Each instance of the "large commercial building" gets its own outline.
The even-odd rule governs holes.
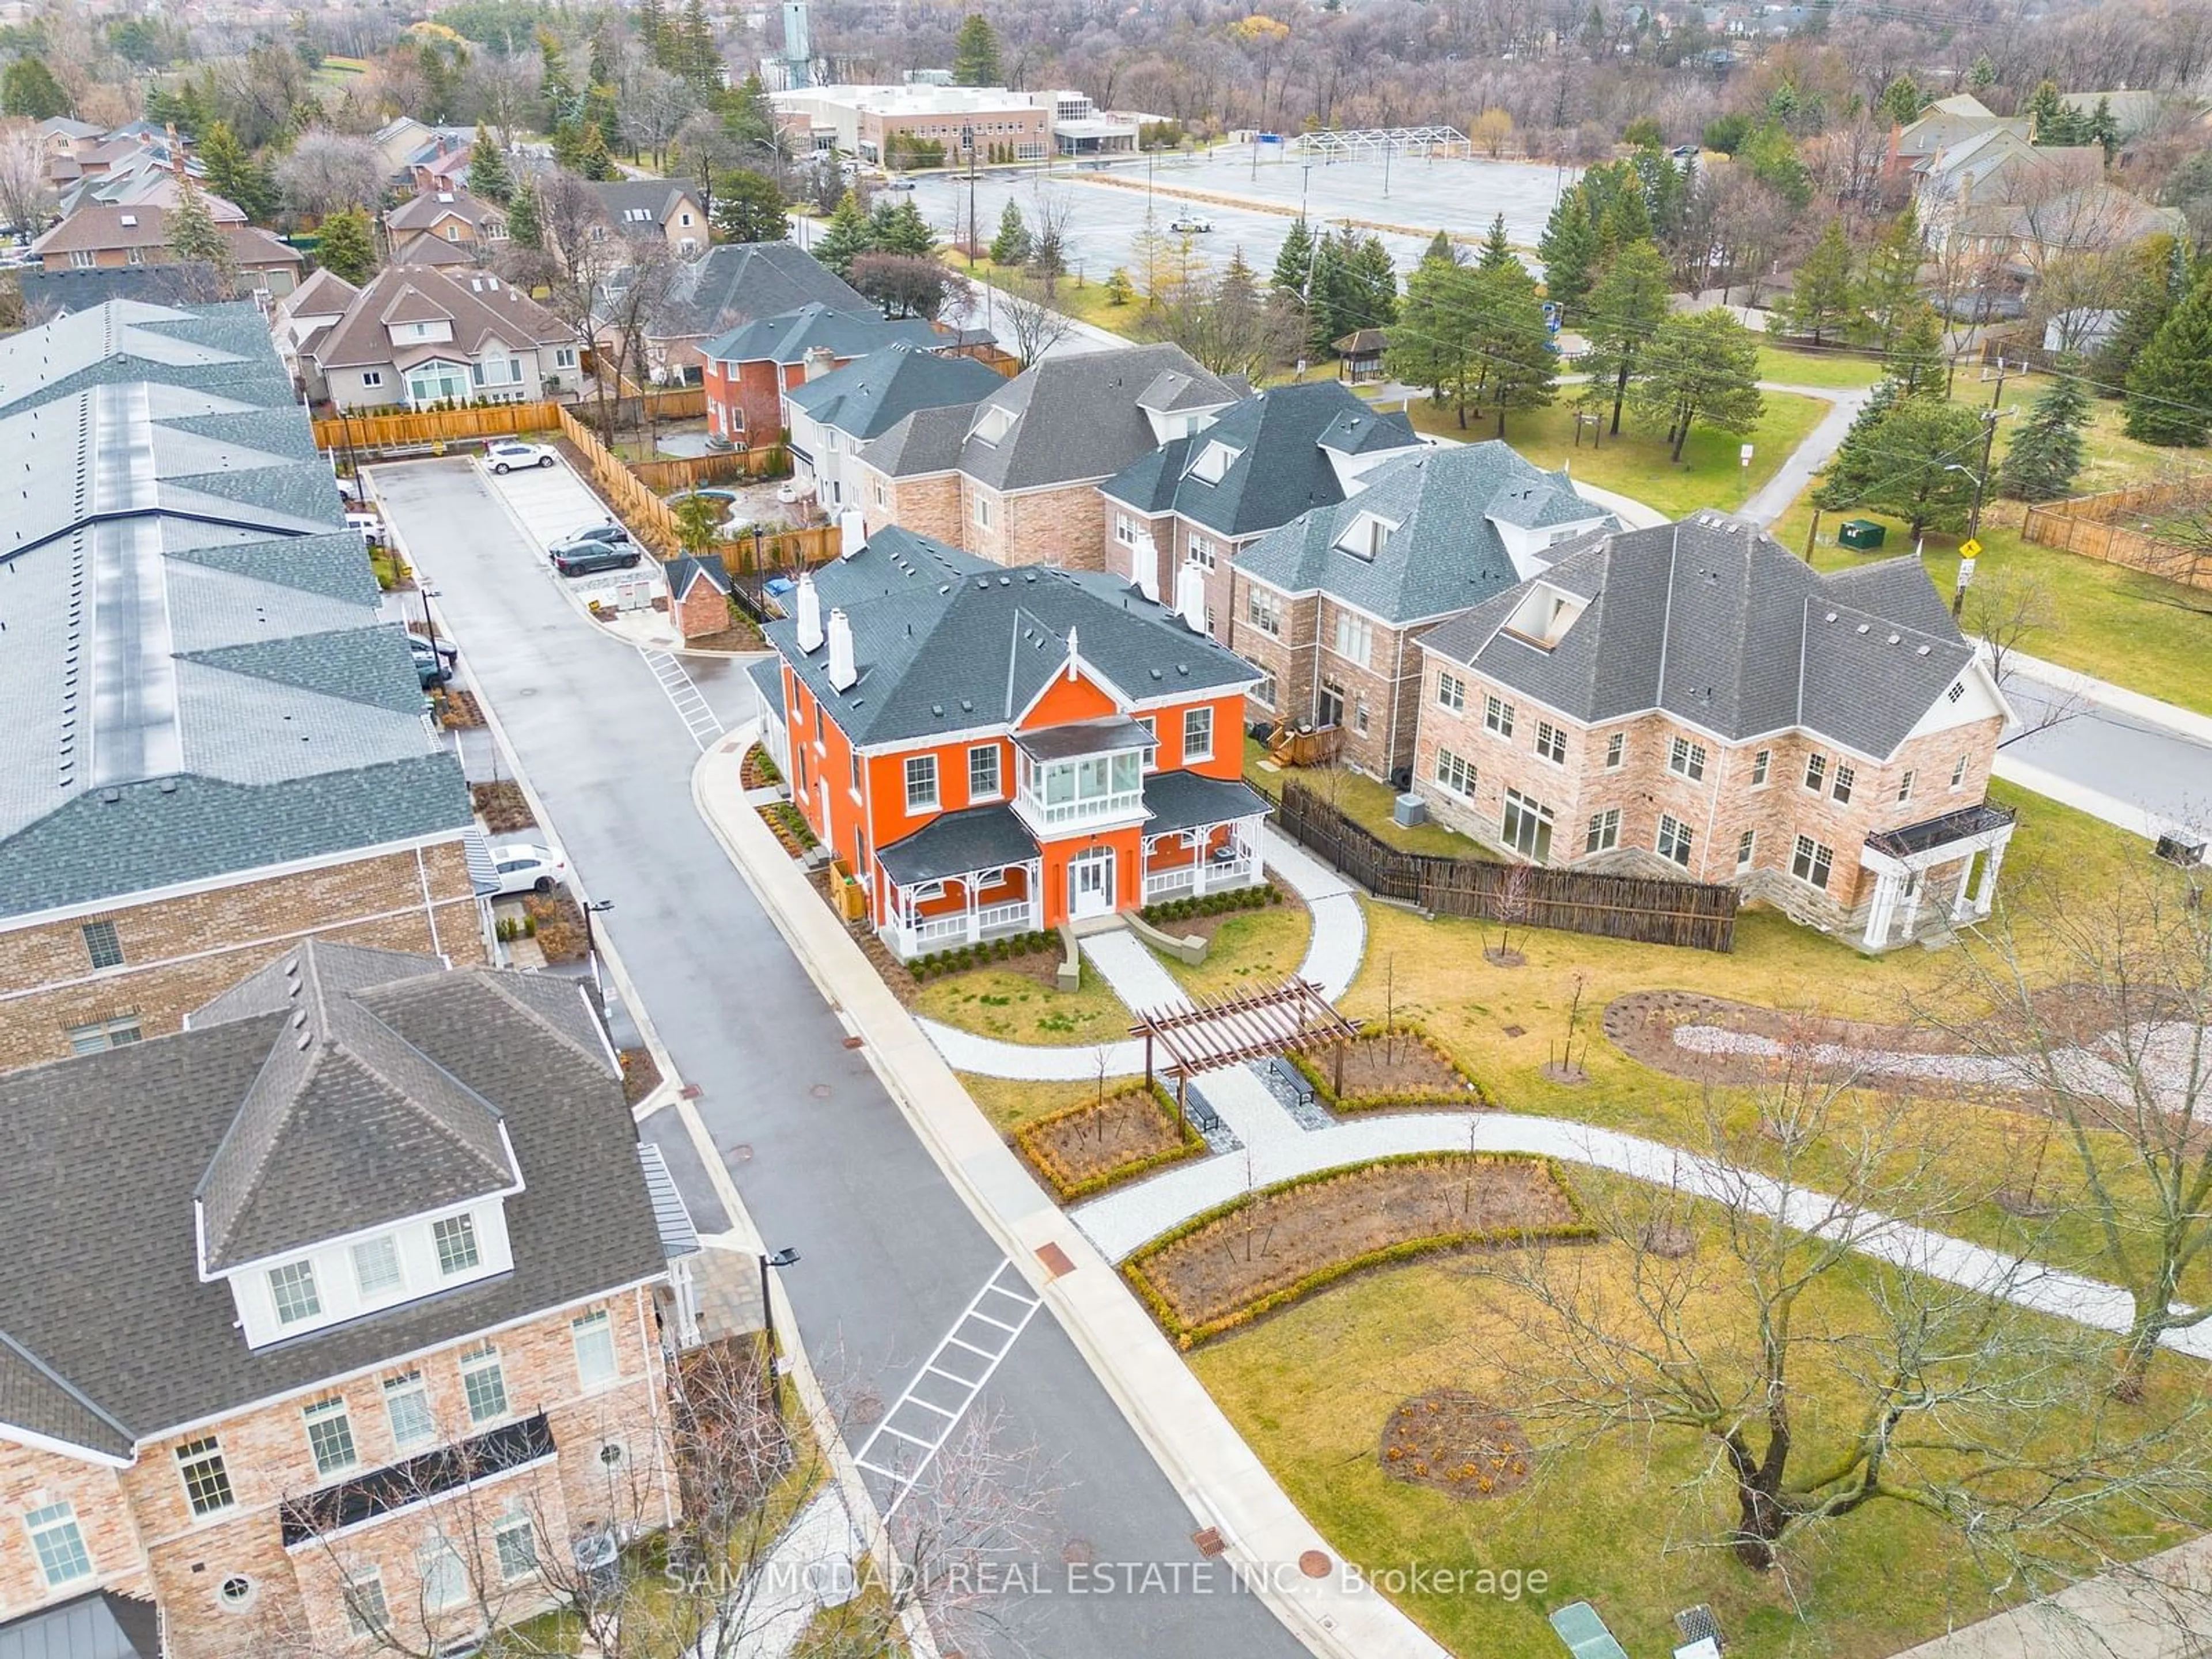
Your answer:
[[[969,146],[982,161],[1042,160],[1049,155],[1127,153],[1137,148],[1136,125],[1101,117],[1088,96],[1074,90],[1013,91],[1006,88],[909,84],[836,85],[772,93],[779,124],[801,149],[832,150],[877,165],[896,165],[915,154],[940,153],[941,160],[963,161]]]

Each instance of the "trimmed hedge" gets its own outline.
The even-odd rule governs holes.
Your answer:
[[[1377,1158],[1356,1166],[1310,1172],[1223,1203],[1188,1219],[1141,1248],[1121,1264],[1122,1274],[1164,1331],[1185,1352],[1354,1273],[1449,1250],[1593,1239],[1600,1230],[1581,1218],[1582,1207],[1553,1159],[1510,1154],[1416,1152]],[[1472,1160],[1478,1164],[1538,1166],[1543,1170],[1576,1219],[1548,1226],[1475,1229],[1399,1241],[1321,1267],[1229,1313],[1194,1326],[1185,1326],[1145,1272],[1145,1264],[1173,1245],[1261,1199],[1305,1187],[1327,1185],[1387,1164],[1414,1164],[1452,1170]]]
[[[1145,922],[1154,927],[1241,910],[1262,908],[1283,902],[1283,893],[1270,882],[1255,885],[1165,902],[1144,908],[1138,913]]]
[[[1459,1095],[1420,1090],[1407,1090],[1340,1098],[1333,1087],[1333,1070],[1301,1051],[1286,1056],[1313,1088],[1316,1099],[1335,1111],[1346,1113],[1460,1103]],[[1468,1092],[1486,1109],[1495,1104],[1486,1091],[1459,1063],[1454,1054],[1421,1025],[1401,1020],[1385,1027],[1364,1030],[1354,1042],[1379,1041],[1391,1036],[1406,1036],[1419,1042],[1466,1084]]]
[[[1042,1142],[1042,1131],[1096,1109],[1096,1103],[1082,1103],[1034,1120],[1016,1131],[1011,1139],[1017,1150],[1053,1190],[1060,1202],[1070,1203],[1206,1151],[1206,1142],[1186,1118],[1181,1122],[1182,1139],[1177,1145],[1087,1177],[1078,1178]],[[1177,1119],[1174,1098],[1157,1078],[1149,1091],[1170,1123]]]
[[[776,801],[759,809],[762,816],[791,843],[795,846],[797,854],[801,854],[818,845],[818,840],[799,809],[790,801]]]
[[[750,761],[758,775],[765,781],[764,787],[780,787],[783,781],[781,775],[773,758],[762,745],[755,744],[744,758]]]
[[[905,965],[917,981],[994,965],[1047,951],[1058,951],[1060,944],[1057,934],[1048,931],[1034,931],[935,952],[915,958]]]

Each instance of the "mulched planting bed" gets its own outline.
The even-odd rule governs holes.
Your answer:
[[[1152,1089],[1136,1088],[1049,1115],[1024,1125],[1011,1139],[1025,1161],[1064,1203],[1086,1197],[1119,1182],[1204,1152],[1205,1142],[1186,1121],[1179,1135],[1171,1098],[1157,1085]]]
[[[1337,1047],[1291,1056],[1292,1061],[1313,1085],[1317,1097],[1336,1110],[1350,1112],[1445,1107],[1487,1108],[1492,1103],[1440,1044],[1419,1028],[1402,1024],[1391,1029],[1365,1031],[1343,1048],[1343,1094],[1335,1092]]]
[[[434,694],[441,723],[446,729],[471,729],[483,727],[487,722],[473,692],[447,686]]]
[[[818,842],[799,809],[789,801],[781,801],[759,808],[759,814],[793,860],[803,858]]]
[[[625,1103],[633,1107],[646,1098],[659,1085],[661,1075],[649,1051],[641,1047],[621,1049],[617,1054],[622,1071]]]
[[[472,804],[476,811],[484,818],[489,833],[495,836],[514,833],[536,827],[536,821],[519,783],[509,780],[471,785]]]
[[[523,901],[526,912],[536,923],[532,933],[548,963],[564,963],[584,960],[586,953],[586,938],[580,908],[566,890],[557,888],[549,894],[527,894]]]
[[[734,654],[755,653],[763,649],[764,641],[756,626],[748,622],[715,633],[690,638],[684,641],[686,650]]]
[[[1526,1484],[1530,1476],[1533,1447],[1517,1418],[1463,1390],[1444,1389],[1407,1399],[1385,1421],[1377,1460],[1390,1478],[1437,1489],[1457,1499],[1472,1500],[1501,1496]]]
[[[1580,1239],[1592,1236],[1567,1188],[1547,1161],[1486,1154],[1414,1154],[1285,1182],[1195,1217],[1137,1252],[1124,1265],[1124,1273],[1169,1335],[1186,1349],[1304,1297],[1352,1272],[1448,1249],[1512,1247],[1540,1240]]]
[[[762,746],[756,744],[747,750],[741,760],[741,786],[746,789],[781,787],[783,780],[772,758]]]

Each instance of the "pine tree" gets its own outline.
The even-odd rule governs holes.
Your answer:
[[[896,205],[880,201],[867,220],[869,251],[919,258],[929,257],[937,250],[935,235],[910,196],[900,199]]]
[[[1813,496],[1815,505],[1825,511],[1844,511],[1858,506],[1862,492],[1876,471],[1875,437],[1883,422],[1902,396],[1893,383],[1885,380],[1875,384],[1823,474]]]
[[[1476,261],[1477,269],[1486,271],[1520,266],[1521,262],[1512,250],[1506,235],[1503,212],[1495,216],[1479,252]]]
[[[637,15],[636,28],[641,40],[653,61],[664,69],[672,69],[676,66],[670,62],[672,40],[664,0],[641,0]]]
[[[1595,280],[1597,258],[1596,231],[1590,217],[1588,193],[1580,184],[1562,194],[1553,209],[1539,244],[1539,254],[1544,264],[1546,296],[1565,315],[1577,316]]]
[[[1933,307],[1923,301],[1914,310],[1903,313],[1882,358],[1885,372],[1904,396],[1943,395],[1947,379],[1947,367],[1942,348],[1942,326]]]
[[[1135,296],[1134,288],[1126,270],[1117,266],[1109,274],[1104,284],[1104,290],[1109,304],[1116,307],[1127,306]]]
[[[204,167],[205,185],[211,192],[239,207],[251,221],[262,221],[274,215],[277,193],[266,168],[257,163],[225,121],[211,123],[199,142],[197,155]]]
[[[584,178],[595,182],[610,181],[621,176],[611,156],[604,131],[599,125],[586,124],[582,128],[576,154],[575,171]]]
[[[597,131],[601,144],[609,158],[628,148],[621,125],[619,102],[614,88],[611,86],[594,84],[585,96],[583,120],[587,128]],[[620,177],[619,169],[613,169],[604,175],[586,174],[589,177]]]
[[[2113,335],[2097,349],[2091,364],[2091,377],[2112,396],[2124,383],[2129,370],[2154,338],[2187,288],[2188,267],[2186,250],[2180,240],[2165,232],[2147,238],[2127,255],[2135,266]]]
[[[782,193],[772,179],[755,170],[739,169],[719,176],[712,212],[713,227],[720,235],[732,242],[770,242],[784,240],[790,235],[790,224]]]
[[[179,174],[179,202],[167,213],[165,223],[167,247],[179,262],[208,264],[227,276],[231,268],[229,246],[215,222],[204,199],[189,174]]]
[[[978,12],[969,14],[957,34],[952,73],[953,84],[965,87],[994,87],[1003,85],[998,38],[989,21]]]
[[[680,25],[678,51],[680,64],[679,71],[702,98],[708,97],[719,88],[720,66],[719,50],[702,0],[688,0]]]
[[[1312,270],[1314,253],[1314,239],[1307,222],[1303,217],[1294,220],[1287,232],[1270,280],[1276,292],[1295,301],[1303,301]]]
[[[1590,375],[1589,392],[1593,402],[1611,404],[1610,431],[1617,435],[1630,383],[1639,371],[1644,351],[1669,313],[1671,290],[1669,265],[1655,244],[1646,239],[1626,244],[1616,253],[1592,291],[1583,331],[1593,348],[1586,366]]]
[[[1692,427],[1700,424],[1735,434],[1751,431],[1765,410],[1758,384],[1758,339],[1725,307],[1699,313],[1671,314],[1659,326],[1644,352],[1641,372],[1631,385],[1630,402],[1639,412],[1664,418],[1672,447],[1671,459],[1679,463]]]
[[[1996,472],[1996,491],[2006,498],[2033,502],[2061,499],[2069,494],[2084,458],[2082,432],[2090,416],[2089,397],[2079,374],[2079,361],[2069,355],[2059,359],[2051,379],[2030,410],[2025,425],[2018,431]]]
[[[1908,73],[1899,73],[1883,91],[1875,106],[1876,112],[1896,126],[1908,125],[1917,119],[1926,102],[1925,97]]]
[[[1864,508],[1904,520],[1914,538],[1928,528],[1954,530],[1965,527],[1975,494],[1975,477],[1971,470],[1954,470],[1948,462],[1970,469],[1979,460],[1983,424],[1976,410],[1937,398],[1899,397],[1863,435],[1846,468],[1842,451],[1830,481],[1841,473],[1850,491],[1824,492],[1823,506]]]
[[[854,258],[872,250],[868,218],[854,191],[847,190],[812,252],[817,260],[842,278],[848,274]]]
[[[542,246],[543,233],[539,221],[536,189],[526,182],[516,190],[509,204],[508,240],[520,248],[536,250]]]
[[[1386,332],[1385,367],[1393,379],[1428,388],[1438,405],[1456,391],[1468,360],[1464,338],[1462,292],[1472,273],[1447,255],[1442,257],[1431,251],[1408,276],[1397,323]]]
[[[1477,405],[1497,413],[1496,437],[1505,438],[1508,411],[1549,405],[1555,397],[1558,360],[1534,278],[1516,259],[1508,267],[1479,269],[1468,274],[1468,290],[1474,318],[1467,336],[1471,356],[1478,359],[1482,380],[1477,392]]]
[[[469,191],[477,198],[506,206],[514,197],[514,180],[504,152],[491,138],[485,125],[479,121],[475,131],[467,179]]]
[[[2087,138],[2103,148],[2108,165],[2116,157],[2119,145],[2119,131],[2117,118],[2111,107],[2108,96],[2100,94],[2097,104],[2088,120],[2087,130]]]
[[[1439,259],[1446,263],[1457,264],[1460,259],[1459,250],[1446,231],[1439,229],[1426,247],[1423,256],[1424,260]]]
[[[2126,380],[2125,432],[2138,441],[2171,447],[2203,445],[2212,430],[2212,280],[2200,278],[2176,307],[2130,370]]]
[[[366,283],[375,270],[377,261],[373,234],[368,213],[356,204],[328,216],[321,225],[317,251],[318,262],[334,275],[357,287]]]
[[[1809,337],[1815,346],[1824,343],[1824,337],[1848,332],[1864,321],[1855,301],[1851,255],[1839,220],[1832,219],[1794,274],[1791,289],[1778,307],[1789,333]]]
[[[1387,248],[1378,236],[1370,235],[1362,240],[1351,266],[1361,285],[1367,317],[1358,326],[1383,327],[1395,320],[1398,310],[1398,286],[1395,265]]]
[[[1005,204],[996,234],[989,246],[988,256],[994,265],[1003,268],[1017,267],[1026,263],[1031,250],[1031,241],[1027,227],[1017,203],[1010,198]]]
[[[17,58],[0,77],[0,113],[39,122],[68,114],[71,101],[43,58],[32,53]]]
[[[1887,354],[1901,326],[1923,303],[1917,275],[1926,254],[1915,210],[1909,204],[1869,251],[1860,281],[1858,303],[1867,318],[1869,343]]]

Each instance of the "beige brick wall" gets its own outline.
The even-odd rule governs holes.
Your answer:
[[[464,850],[458,841],[423,849],[420,870],[413,851],[391,854],[74,919],[0,932],[0,1068],[67,1056],[69,1028],[133,1016],[148,1038],[179,1029],[183,1016],[282,953],[304,934],[398,950],[428,951],[435,947],[460,964],[488,960]],[[121,967],[94,971],[82,928],[94,919],[113,921],[125,957]]]
[[[629,1291],[606,1300],[621,1373],[614,1383],[589,1395],[580,1395],[569,1322],[583,1308],[560,1310],[480,1342],[473,1340],[331,1388],[303,1391],[208,1427],[142,1446],[136,1464],[119,1474],[19,1448],[0,1448],[0,1520],[16,1524],[25,1507],[66,1496],[75,1504],[100,1583],[119,1575],[161,1601],[174,1659],[223,1659],[255,1650],[256,1632],[307,1632],[334,1652],[349,1641],[341,1590],[343,1575],[380,1566],[398,1633],[423,1629],[416,1554],[437,1527],[459,1547],[488,1603],[503,1615],[534,1607],[545,1598],[542,1583],[498,1583],[490,1526],[514,1507],[538,1523],[541,1558],[597,1521],[657,1526],[667,1521],[675,1494],[664,1478],[666,1379],[647,1294]],[[381,1399],[384,1377],[419,1369],[446,1436],[457,1440],[482,1431],[469,1419],[459,1360],[486,1345],[499,1355],[512,1419],[546,1410],[558,1452],[555,1464],[488,1482],[477,1497],[397,1513],[345,1537],[283,1548],[278,1504],[348,1477],[319,1473],[306,1436],[302,1409],[330,1398],[345,1400],[362,1474],[400,1460]],[[178,1444],[210,1434],[220,1444],[235,1504],[206,1517],[191,1515],[174,1455]],[[32,1562],[11,1543],[0,1555],[0,1613],[34,1605],[48,1594]],[[228,1577],[248,1577],[256,1589],[246,1608],[226,1607],[216,1592]],[[623,1459],[610,1465],[599,1455],[609,1443],[623,1448]],[[52,1593],[56,1601],[82,1591],[82,1582]]]
[[[0,1624],[51,1602],[67,1601],[94,1586],[108,1586],[141,1595],[149,1593],[143,1546],[116,1471],[105,1466],[0,1441]],[[62,1502],[72,1505],[95,1577],[53,1588],[46,1583],[22,1523],[26,1514]]]
[[[961,521],[958,544],[979,556],[1007,567],[1045,563],[1071,569],[1100,570],[1108,568],[1103,544],[1111,532],[1111,520],[1093,480],[1045,490],[1012,495],[988,489],[963,476],[961,486]],[[977,524],[975,514],[978,500],[988,502],[992,521],[988,529]]]
[[[860,468],[861,508],[866,526],[870,533],[890,524],[957,547],[963,544],[961,483],[958,474],[948,473],[907,479],[890,479],[872,469]],[[884,499],[879,502],[875,487],[879,482],[884,487]]]
[[[1369,619],[1370,658],[1364,665],[1336,653],[1337,618],[1340,607],[1325,596],[1279,597],[1281,631],[1272,636],[1249,622],[1249,597],[1255,587],[1271,592],[1239,570],[1230,582],[1231,614],[1226,624],[1230,647],[1277,676],[1277,712],[1297,720],[1320,720],[1321,692],[1328,686],[1340,692],[1345,762],[1379,779],[1413,762],[1416,732],[1420,663],[1413,630],[1394,629]]]

